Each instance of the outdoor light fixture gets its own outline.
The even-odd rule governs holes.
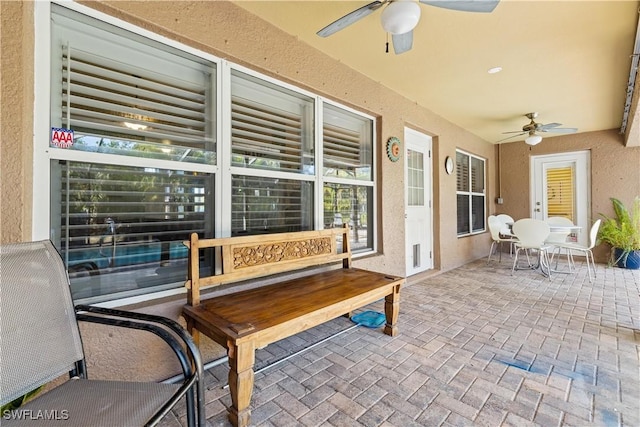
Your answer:
[[[540,136],[533,133],[530,133],[530,137],[529,135],[525,140],[525,143],[532,146],[536,145],[541,142],[543,138]]]
[[[421,11],[419,5],[415,2],[411,0],[396,0],[389,4],[383,11],[381,17],[381,24],[385,31],[392,34],[404,34],[414,29],[418,23]]]

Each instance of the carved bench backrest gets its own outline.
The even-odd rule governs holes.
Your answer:
[[[188,304],[197,306],[200,302],[200,290],[204,287],[216,286],[225,283],[230,283],[292,271],[308,267],[324,265],[341,261],[344,268],[351,268],[351,255],[348,226],[345,224],[343,228],[285,233],[210,239],[199,239],[197,233],[191,234],[189,242],[183,242],[189,249],[188,279],[186,283]],[[207,248],[220,248],[221,262],[221,273],[200,278],[200,251]],[[339,237],[343,243],[339,245]]]

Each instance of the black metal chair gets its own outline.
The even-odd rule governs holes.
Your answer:
[[[202,374],[203,370],[200,354],[190,335],[174,320],[158,316],[82,305],[74,307],[70,292],[68,277],[61,257],[50,241],[32,242],[0,245],[0,406],[8,403],[68,372],[71,379],[48,391],[40,394],[13,412],[0,413],[3,426],[24,425],[105,426],[155,426],[183,397],[187,407],[187,419],[189,426],[205,426]],[[176,384],[95,380],[88,379],[82,344],[77,321],[84,321],[151,332],[164,340],[174,352],[182,368],[184,380]]]

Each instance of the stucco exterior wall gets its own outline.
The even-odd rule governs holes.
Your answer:
[[[495,205],[496,212],[507,212],[515,218],[530,217],[532,210],[529,197],[530,179],[530,156],[589,150],[591,158],[591,206],[590,221],[594,221],[603,215],[614,216],[610,198],[615,196],[629,206],[635,196],[640,196],[640,147],[624,147],[624,138],[616,128],[612,130],[566,135],[549,138],[545,137],[541,143],[532,147],[520,142],[504,144],[500,147],[500,159],[502,186],[502,196],[505,203],[501,206]],[[610,249],[605,245],[598,245],[594,251],[595,261],[606,262]]]
[[[0,165],[0,242],[15,242],[29,240],[31,236],[32,160],[33,98],[33,17],[31,5],[20,2],[1,1],[0,6],[0,61],[2,65],[0,71]]]

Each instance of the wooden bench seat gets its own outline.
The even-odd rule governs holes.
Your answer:
[[[351,267],[351,255],[348,242],[348,228],[306,232],[201,240],[194,234],[189,242],[190,256],[188,304],[182,309],[189,330],[197,341],[200,331],[228,350],[230,370],[229,383],[232,400],[229,417],[234,426],[247,426],[250,420],[250,402],[253,386],[253,369],[256,349],[303,331],[385,297],[386,334],[393,336],[397,333],[397,320],[399,308],[399,290],[405,279]],[[301,277],[285,279],[279,282],[200,301],[200,286],[202,282],[231,283],[249,278],[262,277],[315,265],[323,265],[342,260],[343,268],[307,272]],[[223,268],[221,274],[200,279],[200,248],[221,247]],[[343,240],[339,246],[338,236]]]

